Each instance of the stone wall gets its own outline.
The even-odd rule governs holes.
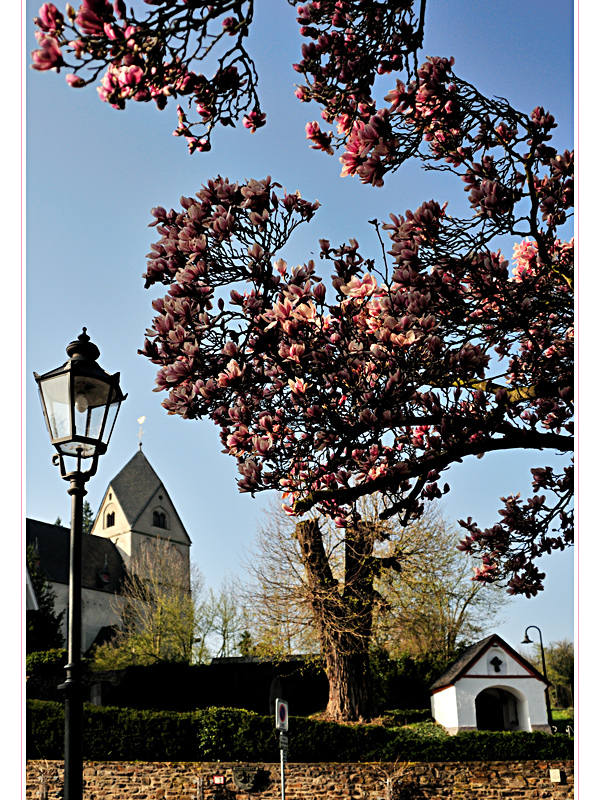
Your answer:
[[[540,761],[518,762],[412,763],[382,763],[360,764],[332,763],[308,764],[292,763],[285,766],[285,800],[344,800],[352,798],[356,800],[450,800],[454,798],[462,800],[541,800],[561,800],[574,797],[573,761]],[[271,800],[281,797],[280,764],[267,763],[248,765],[224,763],[156,762],[84,762],[84,800]],[[62,795],[62,761],[27,761],[27,783],[26,800],[54,800]],[[252,778],[252,769],[256,770],[254,789],[250,790],[236,787]],[[214,784],[215,775],[224,776],[224,785]],[[41,790],[42,774],[48,788],[46,795]],[[560,782],[551,781],[551,769]]]

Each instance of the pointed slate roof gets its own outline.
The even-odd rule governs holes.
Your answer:
[[[540,672],[500,637],[496,634],[493,634],[465,649],[460,655],[436,680],[429,688],[432,692],[449,686],[457,682],[476,660],[482,656],[489,648],[496,644],[502,647],[517,661],[525,668],[532,673],[532,677],[536,677],[545,684],[550,685]]]
[[[157,491],[161,489],[169,499],[178,520],[188,539],[190,539],[164,485],[142,451],[141,446],[132,458],[110,482],[111,487],[131,528],[133,528],[140,517]]]
[[[108,539],[84,534],[82,538],[82,588],[111,592],[119,592],[125,575],[125,570],[122,559],[114,543]],[[68,528],[30,519],[26,519],[26,543],[36,548],[40,566],[49,581],[69,585],[69,546],[70,532]]]
[[[140,448],[130,460],[112,480],[110,484],[130,525],[133,526],[147,505],[150,499],[162,484],[162,483]]]

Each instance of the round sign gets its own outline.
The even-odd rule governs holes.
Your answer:
[[[276,725],[277,729],[282,730],[288,730],[288,705],[286,701],[277,699],[276,704]]]

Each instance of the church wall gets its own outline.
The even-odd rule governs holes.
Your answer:
[[[82,653],[88,650],[102,627],[119,624],[121,611],[124,601],[120,596],[101,591],[97,591],[84,588],[82,592]],[[62,623],[61,631],[66,647],[68,631],[68,586],[60,583],[51,583],[51,587],[55,595],[54,606],[56,614],[65,611]]]
[[[434,693],[431,697],[431,703],[432,715],[434,719],[448,729],[458,729],[458,716],[456,694],[456,690],[454,686],[450,686],[445,689]]]
[[[165,560],[167,565],[181,567],[181,575],[182,579],[189,588],[190,582],[190,549],[187,545],[171,541],[165,537],[163,531],[160,535],[136,530],[131,532],[131,557],[127,566],[133,561],[139,574],[143,574],[144,564],[148,559],[148,553],[152,554],[152,548],[158,548],[153,565],[156,566],[161,560]]]
[[[464,679],[457,682],[455,686],[455,692],[457,708],[457,716],[459,729],[477,729],[475,698],[482,689],[487,687],[487,682],[477,681]]]
[[[185,546],[189,546],[190,542],[171,501],[163,487],[159,488],[153,495],[140,515],[135,521],[135,531],[145,532],[180,543]]]
[[[510,691],[518,697],[524,695],[527,699],[527,705],[531,729],[547,729],[548,724],[544,690],[543,684],[535,678],[503,678],[496,681],[465,677],[456,683],[459,724],[461,728],[465,727],[476,726],[476,720],[475,699],[480,692],[488,688],[502,688]]]
[[[92,590],[84,589],[82,593],[82,648],[85,652],[91,645],[102,627],[120,624],[124,598],[117,595]]]
[[[129,568],[132,554],[132,536],[131,531],[127,530],[110,537],[117,549],[126,567]]]

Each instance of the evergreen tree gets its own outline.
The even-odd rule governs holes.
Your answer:
[[[38,610],[27,610],[26,615],[26,652],[28,653],[64,647],[64,641],[61,632],[61,627],[65,611],[56,614],[54,604],[55,596],[39,564],[39,559],[35,547],[30,545],[27,549],[26,561],[38,604]]]
[[[83,503],[83,513],[82,530],[84,534],[90,534],[94,523],[95,516],[89,503],[86,499]]]

